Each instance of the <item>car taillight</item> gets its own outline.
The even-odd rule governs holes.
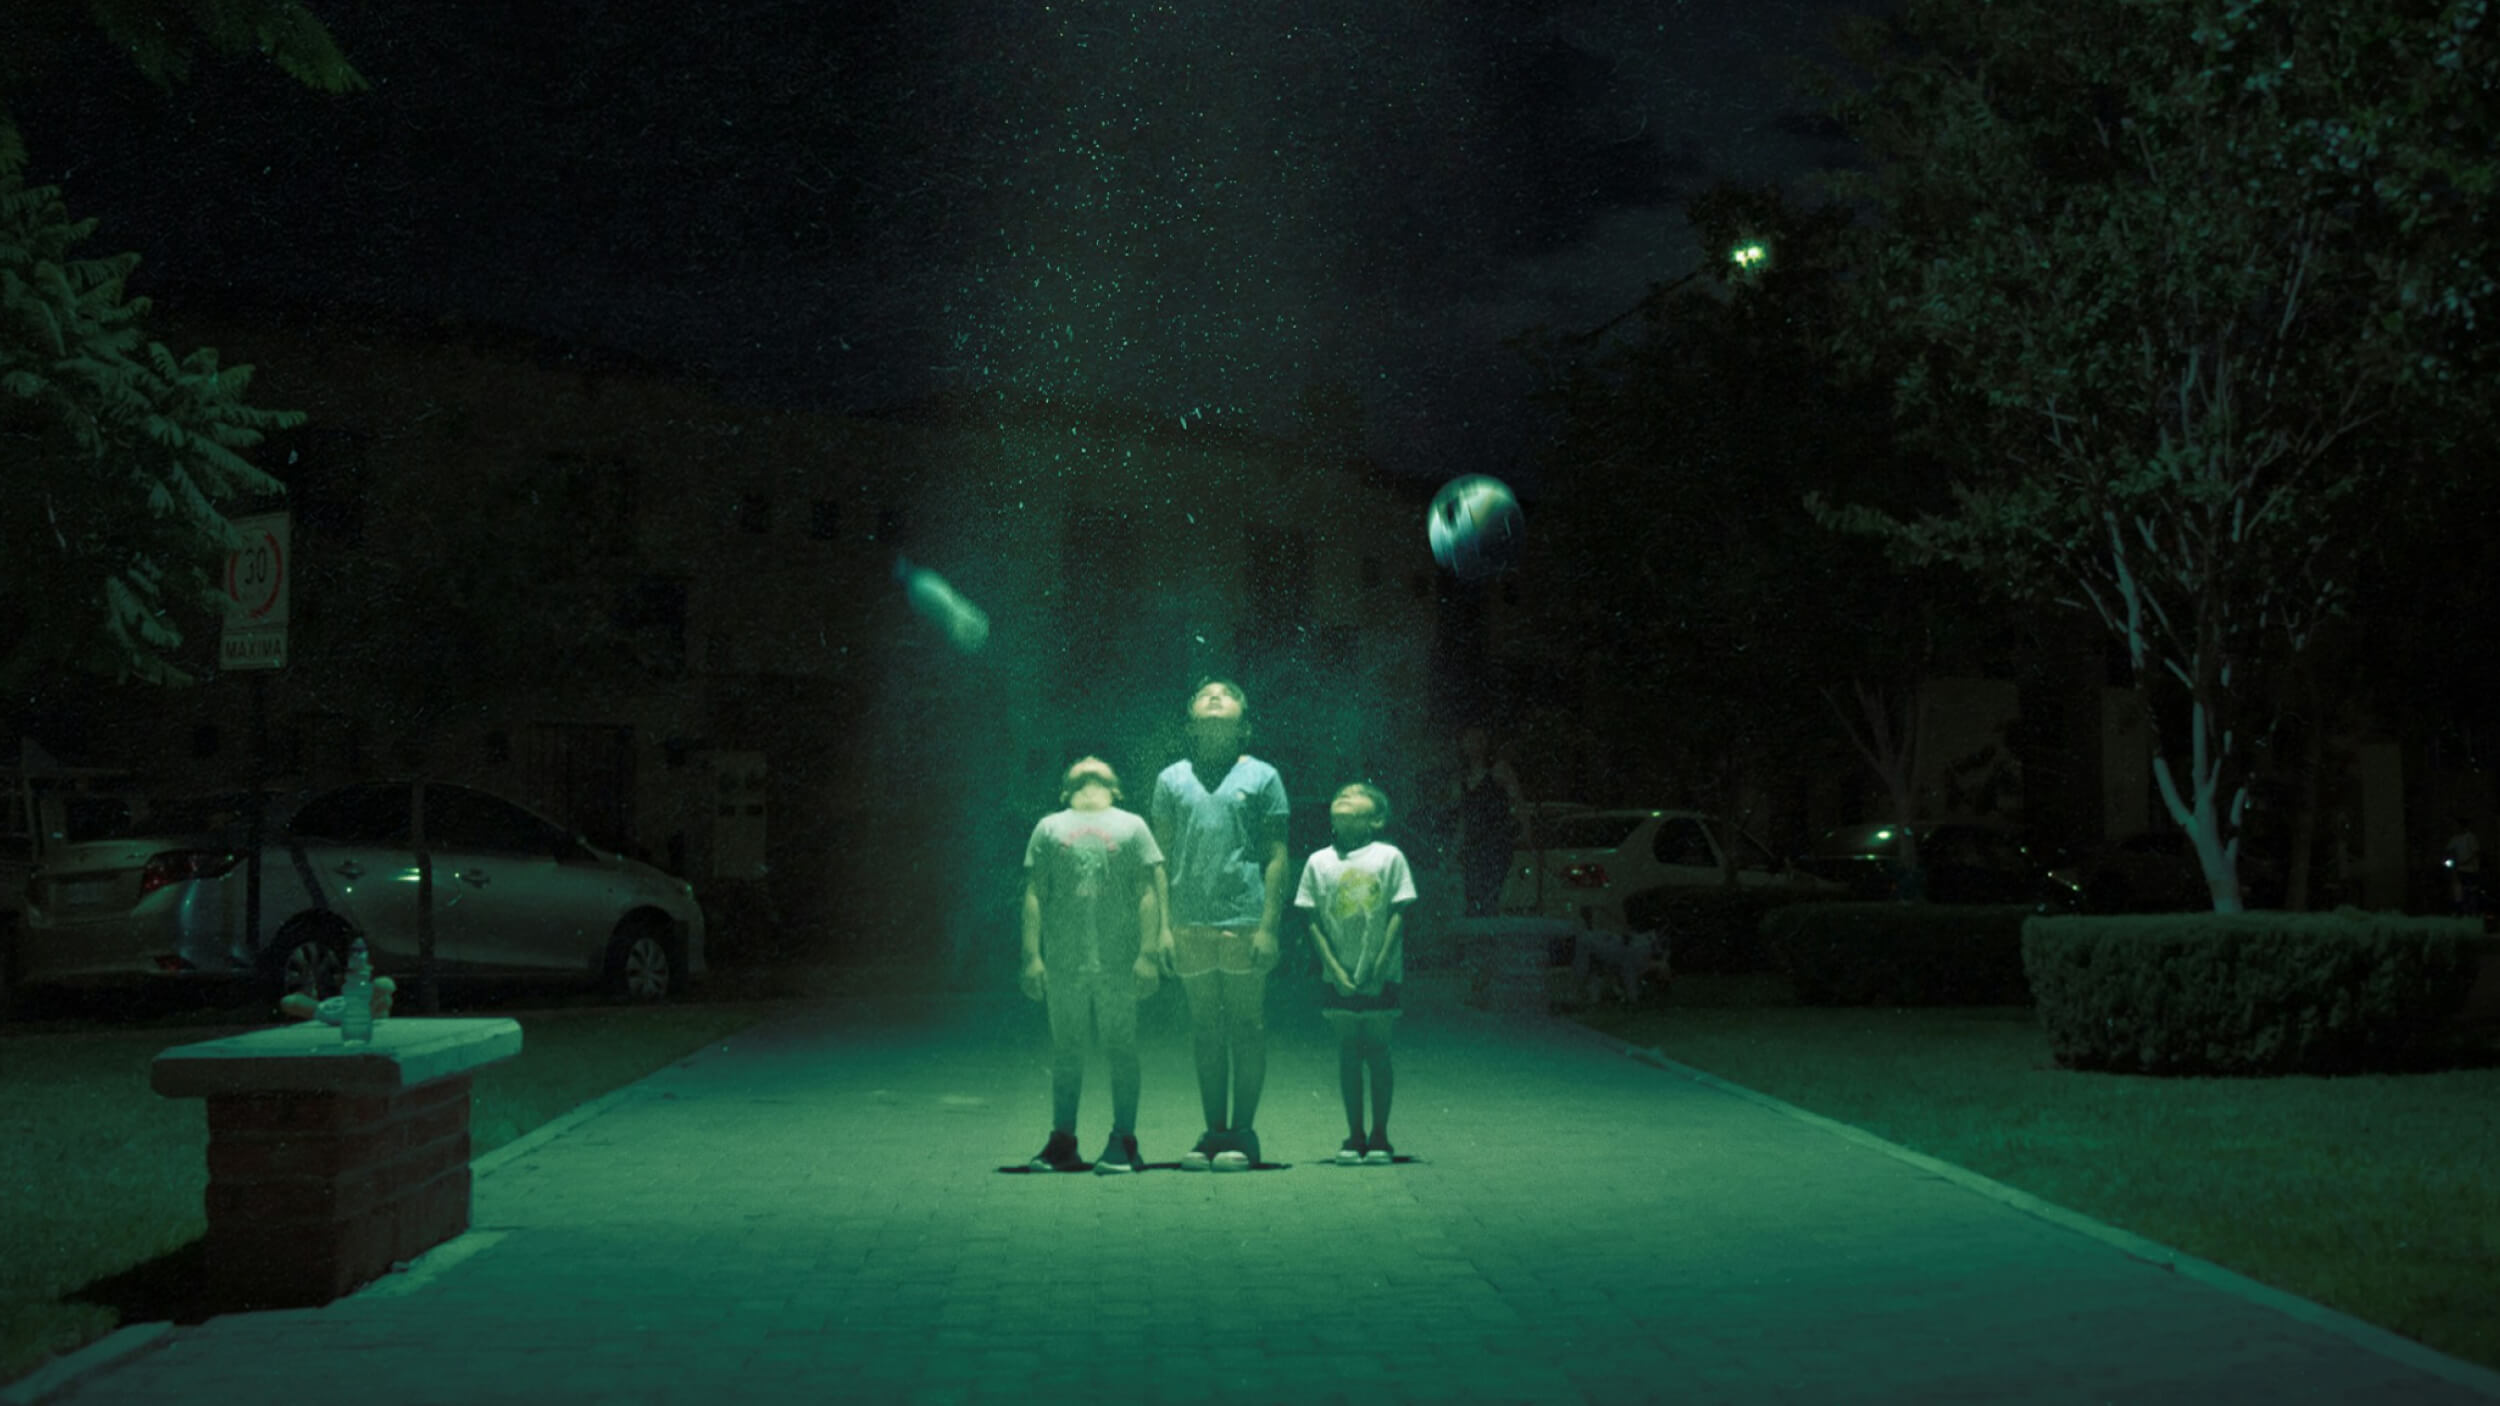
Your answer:
[[[228,851],[180,850],[162,852],[150,857],[142,868],[139,890],[140,897],[172,884],[222,875],[235,867],[243,856]]]
[[[1603,888],[1607,882],[1607,874],[1603,865],[1595,863],[1573,864],[1565,868],[1562,875],[1564,882],[1570,886],[1582,888]]]

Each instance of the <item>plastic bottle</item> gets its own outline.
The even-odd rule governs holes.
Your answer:
[[[373,976],[367,947],[363,939],[359,938],[352,945],[343,984],[340,1027],[343,1041],[350,1043],[371,1043],[374,1031],[374,1022],[372,1014]]]

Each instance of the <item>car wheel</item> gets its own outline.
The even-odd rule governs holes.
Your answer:
[[[609,946],[606,987],[613,999],[636,1004],[659,1002],[677,994],[679,973],[668,926],[660,920],[644,917],[628,919],[619,929]]]
[[[271,950],[263,975],[264,991],[273,1002],[294,991],[310,994],[317,1000],[338,993],[342,987],[348,935],[344,927],[332,922],[297,922],[282,929]]]

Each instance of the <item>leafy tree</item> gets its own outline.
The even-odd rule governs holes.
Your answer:
[[[21,485],[0,511],[0,543],[10,572],[7,614],[0,619],[0,686],[18,690],[41,668],[65,663],[167,683],[184,677],[169,655],[182,641],[174,611],[215,603],[214,562],[239,542],[218,506],[246,495],[278,492],[283,486],[239,457],[269,429],[295,424],[300,415],[256,409],[245,402],[252,369],[221,366],[213,349],[178,356],[140,333],[148,300],[125,296],[124,284],[136,255],[80,259],[74,251],[94,222],[70,220],[55,187],[25,188],[14,172],[0,172],[0,426]]]
[[[150,77],[168,83],[186,74],[200,43],[223,52],[259,51],[301,80],[333,91],[362,85],[308,12],[277,0],[97,0],[90,5],[22,0],[0,10],[0,427],[19,488],[1,503],[0,687],[17,694],[40,671],[68,664],[164,684],[188,677],[173,656],[182,639],[177,612],[215,607],[213,565],[237,541],[223,509],[242,497],[281,492],[284,486],[241,457],[268,429],[295,425],[301,416],[249,405],[250,367],[222,367],[213,348],[178,354],[144,336],[149,302],[125,291],[136,255],[85,256],[78,249],[96,223],[72,219],[58,189],[24,184],[26,146],[6,107],[9,98],[45,76],[44,65],[80,23],[92,23]]]
[[[2079,6],[2019,0],[1976,7],[1912,0],[1897,21],[1851,28],[1847,51],[1873,78],[1863,93],[1827,79],[1824,96],[1876,163],[1831,185],[1872,212],[1844,257],[1847,312],[1832,341],[1856,372],[1888,380],[1902,428],[1953,470],[1946,510],[1815,501],[1827,523],[1876,535],[1906,560],[1958,563],[2020,603],[2086,609],[2123,643],[2157,726],[2153,776],[2169,815],[2189,832],[2220,910],[2242,906],[2237,871],[2251,749],[2273,721],[2268,686],[2350,599],[2370,515],[2436,450],[2486,425],[2490,359],[2475,330],[2500,288],[2492,221],[2495,56],[2480,0],[2098,0]]]

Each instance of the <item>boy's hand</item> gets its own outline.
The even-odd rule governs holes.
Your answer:
[[[1352,995],[1356,988],[1356,984],[1341,965],[1332,956],[1327,965],[1327,974],[1329,979],[1341,994]]]
[[[1254,971],[1264,974],[1271,971],[1278,963],[1280,955],[1277,937],[1271,929],[1261,927],[1254,930],[1251,941]]]
[[[1046,970],[1040,958],[1027,959],[1020,976],[1020,984],[1024,994],[1030,999],[1037,1002],[1044,1000],[1046,995]]]
[[[1160,933],[1153,952],[1154,959],[1164,972],[1169,973],[1174,970],[1177,946],[1175,937],[1171,929],[1167,926]]]
[[[1148,953],[1141,953],[1133,966],[1136,996],[1141,1001],[1150,998],[1158,988],[1160,979],[1160,968],[1154,956]]]

